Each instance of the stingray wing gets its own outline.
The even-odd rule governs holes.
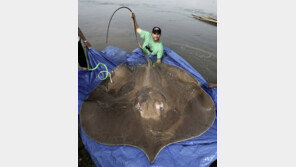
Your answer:
[[[83,103],[81,108],[80,119],[82,128],[87,135],[92,139],[102,144],[115,145],[129,145],[137,147],[144,151],[150,161],[152,163],[162,148],[169,144],[199,136],[207,130],[213,124],[215,117],[215,107],[214,103],[208,94],[204,92],[195,79],[184,70],[174,66],[166,64],[163,64],[152,67],[144,66],[139,66],[131,70],[124,65],[117,66],[112,72],[112,84],[109,78],[103,81],[94,89]],[[158,104],[163,102],[162,111],[153,105]],[[143,117],[142,113],[151,115],[154,117]],[[158,113],[157,118],[153,114],[153,112]]]

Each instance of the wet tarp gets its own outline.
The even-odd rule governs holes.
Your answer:
[[[217,159],[217,117],[210,129],[200,136],[186,141],[175,143],[165,147],[158,155],[155,161],[151,165],[144,152],[137,148],[130,146],[111,146],[98,143],[89,138],[83,131],[79,122],[79,130],[82,141],[86,149],[89,153],[96,166],[111,167],[111,166],[118,167],[136,167],[141,166],[146,167],[150,166],[165,167],[194,167],[198,166],[203,167],[208,166]],[[138,48],[133,51],[134,52],[129,53],[119,48],[112,46],[107,46],[104,50],[100,51],[93,48],[87,49],[86,47],[86,51],[90,68],[94,68],[99,63],[103,63],[107,66],[109,71],[111,71],[117,66],[123,63],[130,65],[134,65],[146,63],[146,60],[142,51]],[[185,70],[199,81],[203,85],[202,88],[210,95],[214,102],[217,109],[217,88],[207,88],[208,84],[199,72],[198,72],[187,62],[177,54],[168,48],[164,46],[164,56],[162,62],[177,66]],[[100,71],[105,70],[104,66],[99,66],[96,70],[92,71],[78,69],[78,112],[80,112],[81,105],[84,99],[86,99],[88,95],[101,81],[98,76]],[[154,63],[156,60],[156,56],[148,55]],[[102,73],[99,75],[106,75]]]

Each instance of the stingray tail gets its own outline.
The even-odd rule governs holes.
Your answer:
[[[145,54],[145,57],[147,61],[148,67],[149,69],[151,67],[152,63],[151,59]]]

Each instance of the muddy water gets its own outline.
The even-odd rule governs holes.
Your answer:
[[[208,82],[217,83],[217,27],[201,21],[192,18],[191,14],[195,14],[199,16],[209,16],[217,18],[217,14],[216,10],[217,2],[216,0],[184,0],[180,1],[172,0],[151,0],[143,1],[127,0],[123,1],[117,0],[78,0],[78,24],[81,29],[88,40],[96,49],[100,50],[104,49],[107,45],[112,45],[121,48],[130,52],[135,49],[137,45],[132,27],[132,20],[129,15],[129,11],[125,9],[120,10],[114,15],[109,32],[109,43],[105,44],[108,22],[113,12],[120,6],[126,6],[132,9],[136,16],[136,18],[140,28],[149,31],[155,26],[159,26],[162,30],[161,40],[164,46],[168,47],[184,58],[186,60],[198,71],[199,71]]]

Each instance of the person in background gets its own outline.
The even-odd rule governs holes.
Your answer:
[[[81,38],[82,40],[87,47],[90,48],[91,46],[86,39],[79,27],[78,28],[78,39],[79,37],[78,44],[78,63],[81,68],[82,66],[82,69],[86,69],[87,67],[87,65],[85,53],[81,43]]]
[[[136,31],[144,41],[142,48],[143,50],[146,54],[155,55],[157,56],[157,62],[155,63],[161,63],[161,62],[163,55],[163,45],[161,41],[160,42],[161,30],[159,27],[155,27],[152,29],[152,33],[140,29],[137,23],[135,16],[135,14],[131,12],[130,14],[131,16],[135,21],[135,25],[133,25],[133,29],[135,26]]]

